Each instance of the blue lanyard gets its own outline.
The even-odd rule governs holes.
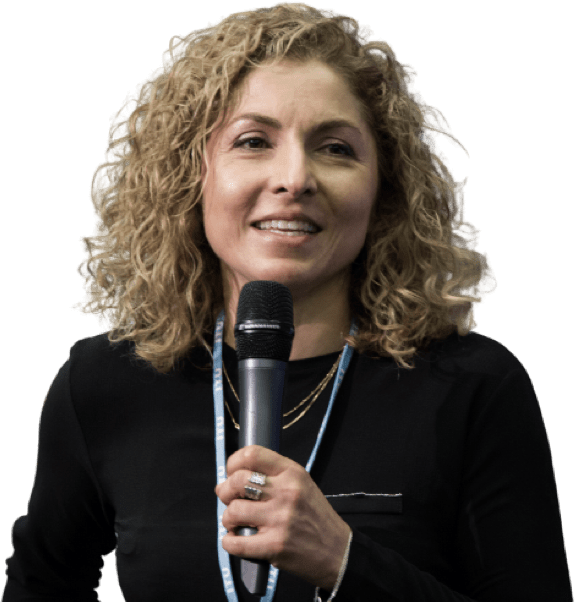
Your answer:
[[[217,484],[223,482],[227,479],[226,468],[225,438],[222,353],[223,343],[224,313],[222,310],[217,320],[214,335],[213,364],[213,388],[215,421],[216,473]],[[227,533],[222,522],[223,514],[226,507],[221,500],[217,497],[218,547],[218,558],[225,592],[229,602],[238,602],[238,597],[236,592],[228,553],[222,548],[222,539]],[[306,471],[309,473],[314,463],[318,449],[322,440],[340,384],[349,365],[353,352],[353,348],[346,344],[337,372],[327,410],[322,422],[315,445],[306,466]],[[264,602],[272,602],[275,593],[279,569],[270,566],[266,597],[262,598]],[[354,334],[358,331],[352,320],[350,334]]]

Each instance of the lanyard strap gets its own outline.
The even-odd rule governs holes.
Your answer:
[[[218,484],[227,480],[226,467],[224,404],[223,389],[223,362],[222,358],[224,319],[224,310],[219,314],[216,324],[214,335],[213,364],[213,385],[215,428],[216,465],[216,479]],[[217,497],[218,549],[218,558],[225,592],[229,602],[239,602],[233,579],[229,557],[229,553],[223,549],[222,538],[228,533],[222,524],[223,514],[226,507],[221,500]],[[333,386],[329,404],[320,428],[315,445],[306,466],[306,471],[309,473],[313,465],[327,425],[338,390],[351,359],[354,350],[346,343]],[[270,566],[266,597],[262,598],[264,602],[272,602],[277,585],[279,569]],[[352,319],[350,334],[353,335],[358,331]]]

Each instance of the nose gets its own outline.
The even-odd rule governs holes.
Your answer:
[[[299,142],[292,141],[284,146],[276,156],[274,192],[281,194],[287,192],[289,196],[296,199],[306,194],[313,195],[317,193],[317,183],[312,164],[303,145]]]

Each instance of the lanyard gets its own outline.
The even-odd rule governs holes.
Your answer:
[[[224,320],[224,311],[219,314],[216,324],[214,335],[213,364],[213,387],[215,422],[216,468],[217,468],[216,479],[218,484],[227,480],[226,466],[225,435],[222,356]],[[222,544],[222,539],[228,531],[223,527],[222,518],[226,507],[221,500],[217,497],[218,549],[218,558],[225,592],[229,602],[238,602],[238,597],[236,592],[230,565],[229,553],[224,550]],[[338,369],[334,383],[328,407],[320,428],[315,445],[306,466],[306,471],[309,473],[314,463],[318,449],[322,440],[340,384],[349,365],[353,352],[353,348],[346,344]],[[263,598],[263,602],[272,602],[275,593],[279,569],[270,566],[266,597]],[[350,331],[351,336],[356,333],[357,329],[353,321]]]

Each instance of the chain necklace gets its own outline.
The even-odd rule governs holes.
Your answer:
[[[283,430],[288,428],[303,417],[311,407],[325,388],[337,369],[343,354],[343,349],[331,369],[323,379],[307,397],[295,407],[291,410],[283,414],[284,418],[297,410],[305,403],[311,399],[309,405],[293,420],[288,424],[283,426]],[[222,361],[223,371],[229,385],[238,403],[240,403],[239,398],[231,382],[224,364]],[[239,430],[240,426],[235,420],[228,402],[224,399],[225,404],[236,429]]]

